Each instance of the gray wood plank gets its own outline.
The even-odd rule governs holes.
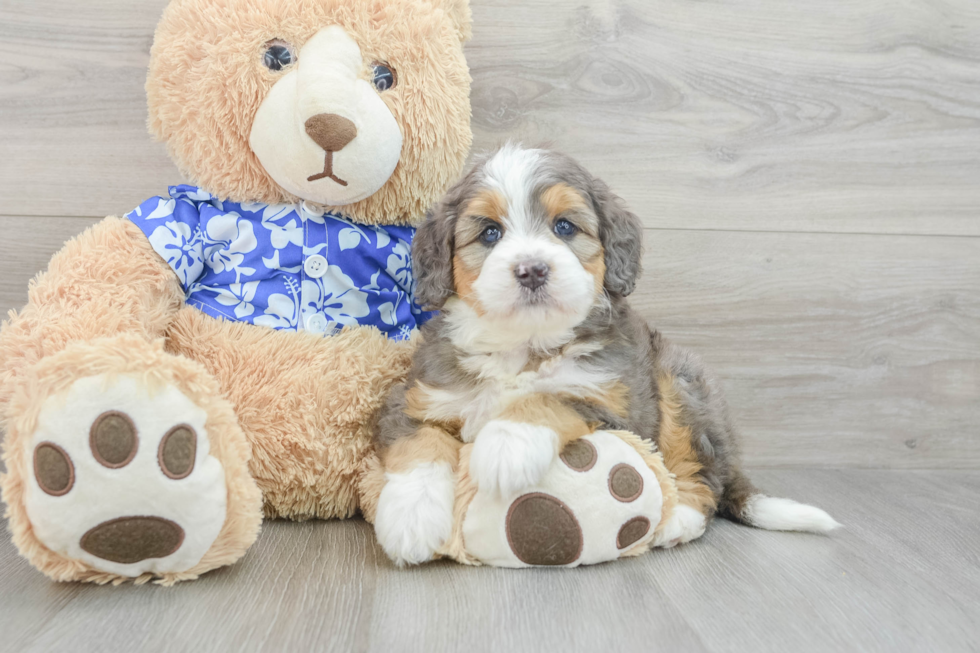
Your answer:
[[[911,471],[900,473],[875,470],[843,474],[833,470],[810,471],[797,477],[759,469],[754,478],[771,494],[799,497],[820,497],[821,501],[835,505],[835,516],[857,537],[897,568],[907,568],[965,605],[976,601],[976,592],[980,585],[980,494],[980,474],[975,471]]]
[[[980,7],[969,0],[876,0],[860,3],[837,0],[812,4],[620,0],[474,1],[475,37],[467,50],[474,76],[473,101],[477,150],[511,137],[551,142],[581,158],[643,212],[649,227],[757,230],[957,234],[980,235],[980,158]],[[145,135],[144,74],[153,27],[165,0],[126,1],[7,0],[0,9],[0,52],[9,65],[0,75],[0,205],[7,214],[97,216],[124,211],[181,178],[161,147]]]
[[[274,651],[338,651],[363,650],[373,601],[376,569],[372,530],[361,520],[341,522],[268,522],[259,540],[238,565],[213,572],[196,581],[165,589],[154,585],[107,587],[71,584],[54,585],[22,563],[18,575],[30,577],[32,594],[27,602],[19,601],[19,612],[45,624],[32,628],[17,650],[42,652],[70,648],[77,651],[198,650]],[[63,596],[59,611],[45,610],[46,599],[36,598],[39,592]],[[6,625],[16,634],[22,628],[16,620]],[[13,604],[15,596],[0,601]]]
[[[746,462],[751,465],[977,468],[980,458],[980,279],[980,239],[935,237],[646,231],[645,275],[631,301],[665,335],[699,352],[723,382],[736,420],[742,428]]]
[[[711,650],[760,651],[975,651],[976,620],[980,615],[976,584],[970,585],[967,595],[950,588],[958,571],[936,568],[921,570],[921,561],[909,558],[903,550],[867,540],[868,530],[856,526],[884,508],[881,519],[899,521],[916,520],[916,527],[905,532],[906,539],[945,553],[968,535],[961,522],[955,527],[961,534],[954,543],[940,538],[920,518],[927,512],[889,503],[891,490],[907,476],[899,472],[875,472],[877,477],[891,480],[870,494],[855,481],[863,471],[801,473],[769,472],[758,476],[772,493],[818,503],[844,522],[844,529],[825,537],[806,534],[764,532],[723,522],[714,523],[699,546],[681,548],[661,566],[646,568],[650,582],[659,582]],[[978,517],[980,513],[976,504],[958,506]],[[905,491],[915,493],[923,488],[914,485]],[[944,472],[933,472],[929,474],[937,481]],[[977,548],[975,541],[969,545],[975,556]]]
[[[152,648],[216,650],[494,651],[682,650],[687,651],[975,651],[980,602],[977,576],[980,471],[757,470],[751,475],[769,492],[819,504],[843,522],[846,528],[829,536],[764,532],[717,520],[698,542],[624,561],[571,571],[470,568],[443,562],[405,570],[396,569],[380,553],[369,526],[360,520],[303,523],[267,522],[257,544],[238,565],[174,587],[102,587],[50,583],[16,556],[8,538],[0,539],[0,640],[5,650],[125,651]]]
[[[446,562],[416,569],[398,570],[388,565],[379,572],[369,651],[503,651],[514,652],[640,650],[655,642],[657,650],[710,651],[661,589],[640,574],[644,563],[631,560],[570,571],[543,569],[521,570],[469,568]]]
[[[637,207],[648,207],[645,224],[656,227],[953,234],[978,234],[980,113],[980,7],[977,3],[887,0],[855,3],[844,0],[814,4],[767,2],[556,2],[552,1],[475,3],[477,34],[469,55],[474,69],[474,115],[479,144],[510,137],[551,141],[579,157]]]
[[[980,457],[980,238],[659,230],[646,230],[645,274],[631,300],[640,312],[668,337],[699,352],[723,383],[743,435],[745,461],[756,466],[938,468],[977,468]],[[0,247],[0,310],[23,306],[28,282],[65,240],[93,223],[91,219],[0,217],[6,240]]]

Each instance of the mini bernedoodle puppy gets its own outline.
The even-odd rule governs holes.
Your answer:
[[[632,292],[640,272],[642,223],[607,186],[568,157],[552,151],[507,145],[477,163],[447,195],[418,231],[413,245],[418,302],[442,311],[422,328],[423,339],[406,382],[393,390],[379,419],[375,436],[388,479],[379,499],[375,528],[384,550],[398,565],[427,562],[452,533],[454,472],[461,443],[474,442],[469,470],[480,489],[512,496],[537,483],[567,442],[597,429],[628,430],[655,442],[677,480],[680,504],[653,544],[666,547],[698,538],[715,512],[744,524],[775,530],[829,531],[838,525],[828,514],[814,507],[761,494],[740,471],[735,430],[720,389],[696,356],[669,343],[630,308],[625,298]]]

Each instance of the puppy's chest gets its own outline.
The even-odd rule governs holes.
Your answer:
[[[456,388],[435,388],[421,384],[420,389],[428,421],[442,421],[458,427],[460,439],[470,443],[486,423],[517,399],[533,394],[552,394],[588,400],[605,396],[613,379],[610,374],[586,364],[579,357],[563,355],[543,357],[511,352],[503,354],[479,354],[460,358],[460,366],[471,375],[472,382]]]

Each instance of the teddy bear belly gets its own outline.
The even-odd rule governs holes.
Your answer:
[[[296,519],[350,517],[358,510],[358,471],[365,458],[373,451],[370,423],[392,384],[406,376],[415,342],[391,340],[374,328],[357,326],[330,337],[274,330],[244,323],[217,320],[189,306],[179,312],[168,333],[168,351],[198,360],[219,380],[223,394],[234,404],[240,425],[253,448],[250,470],[263,495],[266,516]]]

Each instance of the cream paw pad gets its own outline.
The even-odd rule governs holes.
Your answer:
[[[653,452],[652,445],[627,432],[599,431],[568,444],[539,483],[514,497],[503,498],[478,490],[469,475],[469,446],[463,453],[457,497],[455,534],[446,552],[460,561],[506,567],[549,566],[574,566],[598,563],[641,553],[649,548],[660,525],[666,522],[676,503],[676,489],[659,453]]]
[[[226,518],[226,490],[224,468],[210,453],[205,411],[174,387],[168,385],[151,391],[132,376],[109,378],[103,375],[79,379],[65,393],[48,397],[26,451],[31,476],[26,488],[26,507],[36,536],[50,551],[84,561],[96,570],[133,577],[149,572],[158,574],[187,570],[198,563],[217,538]]]

